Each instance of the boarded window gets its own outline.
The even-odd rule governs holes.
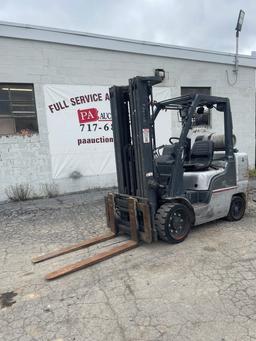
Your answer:
[[[32,84],[12,84],[0,83],[0,135],[7,135],[16,134],[29,135],[38,132],[38,127],[34,93],[34,89]]]
[[[205,106],[204,111],[204,113],[199,115],[197,115],[195,114],[193,125],[196,126],[210,126],[211,123],[210,118],[211,120],[210,113],[210,109],[207,109]],[[209,87],[181,87],[181,95],[193,94],[198,93],[198,94],[211,95],[211,88]]]

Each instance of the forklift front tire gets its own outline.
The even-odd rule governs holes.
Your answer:
[[[184,241],[189,234],[192,222],[191,219],[191,213],[189,210],[189,208],[181,203],[164,203],[158,210],[155,217],[155,223],[160,239],[169,243],[178,243]]]
[[[229,221],[239,221],[244,215],[246,207],[246,202],[243,196],[238,195],[234,195],[232,198],[230,206],[229,212],[226,218]]]

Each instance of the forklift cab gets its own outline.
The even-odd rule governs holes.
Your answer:
[[[154,149],[158,155],[155,158],[155,165],[162,187],[167,195],[186,195],[187,190],[198,190],[198,185],[200,188],[200,180],[192,186],[193,180],[190,184],[189,177],[196,178],[202,175],[206,178],[209,173],[209,178],[214,174],[223,172],[224,168],[228,167],[230,172],[234,169],[234,152],[232,128],[232,121],[230,109],[229,100],[225,98],[216,97],[198,94],[193,94],[155,103],[154,121],[158,115],[164,115],[162,111],[171,110],[179,113],[181,130],[179,137],[171,137],[169,140],[170,144],[161,146]],[[217,135],[213,133],[209,133],[205,135],[200,135],[195,137],[193,143],[191,140],[192,130],[194,126],[194,122],[198,122],[198,116],[204,112],[204,107],[209,109],[223,112],[224,119],[223,123],[224,129],[224,135]],[[226,177],[231,186],[235,184],[235,177]],[[218,162],[213,161],[218,157]],[[215,141],[217,147],[215,151]],[[159,153],[162,148],[162,154]]]
[[[225,134],[219,135],[206,130],[202,136],[193,131],[195,125],[198,131],[198,122],[200,122],[200,116],[204,111],[204,107],[208,107],[216,110],[212,103],[209,104],[206,99],[203,107],[195,108],[187,135],[183,142],[181,158],[182,167],[179,171],[184,174],[180,180],[181,191],[186,195],[190,196],[192,191],[195,191],[194,196],[189,198],[192,203],[207,202],[207,194],[196,195],[200,190],[205,191],[209,189],[211,180],[217,175],[224,172],[230,158],[226,157]],[[169,137],[169,144],[154,148],[155,159],[154,160],[159,182],[163,191],[162,194],[168,190],[168,185],[171,183],[173,171],[179,148],[180,137]],[[180,118],[176,124],[176,131],[178,125],[181,127],[180,136],[186,128],[186,120],[188,116],[188,112],[182,107],[175,107],[174,104],[171,108],[174,114],[177,110]],[[223,113],[217,114],[219,116],[219,122],[223,121]],[[186,96],[188,102],[195,95]],[[166,105],[163,113],[160,111],[159,115],[164,115],[166,111]],[[183,100],[183,105],[187,108],[187,103]],[[233,134],[232,143],[236,142]],[[155,106],[162,106],[158,102]],[[224,106],[221,106],[220,110],[224,110]],[[231,123],[230,129],[232,132],[232,121]],[[177,101],[182,100],[179,97]],[[206,96],[198,94],[198,96]]]

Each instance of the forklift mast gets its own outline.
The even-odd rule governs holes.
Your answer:
[[[129,80],[129,86],[114,86],[110,88],[111,107],[116,161],[117,171],[118,189],[119,193],[138,197],[147,198],[154,212],[157,207],[157,195],[153,185],[149,186],[149,181],[154,182],[154,167],[152,145],[155,145],[155,138],[154,133],[151,107],[152,101],[152,86],[161,82],[160,77],[136,77]]]

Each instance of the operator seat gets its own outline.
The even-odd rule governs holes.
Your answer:
[[[205,140],[207,141],[195,141],[192,148],[189,162],[184,163],[184,165],[185,171],[198,170],[204,170],[208,169],[213,159],[214,145],[213,141],[209,140]]]
[[[175,145],[165,145],[163,149],[162,155],[158,156],[156,160],[156,163],[160,174],[166,174],[170,175],[170,166],[173,164],[175,155]]]

